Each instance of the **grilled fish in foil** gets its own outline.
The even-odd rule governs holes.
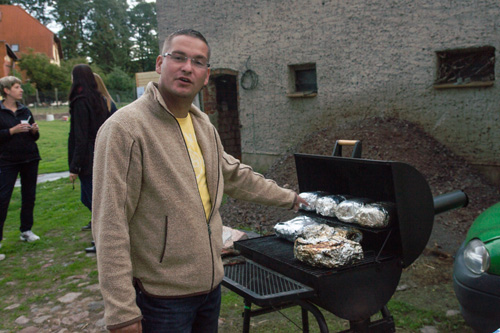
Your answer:
[[[371,200],[364,198],[353,198],[351,199],[347,199],[338,204],[337,208],[335,213],[337,218],[341,221],[351,223],[356,221],[356,215],[363,206],[367,203],[371,201]]]
[[[387,227],[391,221],[394,213],[395,204],[388,202],[377,202],[375,203],[367,204],[360,208],[355,217],[356,222],[360,225],[368,227],[379,228]]]
[[[317,224],[315,225],[310,225],[303,228],[299,236],[305,239],[319,239],[327,241],[334,236],[338,236],[357,242],[361,242],[363,236],[361,231],[353,227],[341,226],[331,226],[324,224]]]
[[[294,256],[300,261],[315,267],[322,267],[333,268],[348,265],[363,259],[364,257],[361,245],[358,243],[339,236],[332,236],[327,240],[320,238],[315,238],[305,239],[301,237],[297,238],[294,244]]]
[[[308,204],[308,206],[301,204],[298,207],[306,211],[316,211],[316,203],[319,198],[328,194],[328,193],[321,191],[316,191],[312,192],[303,192],[298,195],[305,200]]]
[[[325,196],[319,197],[316,202],[316,213],[317,213],[323,216],[336,217],[335,212],[338,206],[342,201],[346,200],[346,197],[341,195],[327,195]]]
[[[319,225],[319,223],[316,219],[306,216],[298,216],[289,221],[277,223],[274,227],[275,232],[278,237],[286,239],[292,242],[294,242],[297,237],[301,234],[303,230],[306,226],[315,225]]]

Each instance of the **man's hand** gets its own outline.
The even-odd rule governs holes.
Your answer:
[[[118,329],[114,330],[110,330],[111,333],[142,333],[142,326],[141,321],[134,323],[131,325]]]
[[[73,182],[78,178],[78,174],[70,173],[69,176],[70,181]]]
[[[296,198],[295,203],[293,209],[296,213],[299,210],[300,204],[307,206],[309,206],[309,205],[306,200],[303,199],[303,198],[296,194]]]

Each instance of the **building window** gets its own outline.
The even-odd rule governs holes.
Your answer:
[[[14,52],[18,52],[19,50],[19,45],[17,44],[12,44],[11,46],[11,50]]]
[[[313,62],[312,64],[291,65],[289,66],[290,78],[289,90],[288,97],[312,97],[316,96],[318,90],[317,85],[316,66]]]
[[[438,88],[449,88],[472,87],[476,86],[481,87],[493,85],[495,78],[494,70],[495,60],[495,48],[490,46],[485,47],[442,51],[437,52],[437,77],[433,87]]]

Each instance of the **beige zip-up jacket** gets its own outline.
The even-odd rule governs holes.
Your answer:
[[[232,197],[266,205],[272,205],[291,209],[296,199],[295,192],[280,187],[224,152],[218,133],[205,114],[193,106],[190,111],[197,138],[205,161],[207,183],[212,203],[212,210],[207,221],[190,158],[179,124],[173,115],[165,108],[156,84],[150,83],[142,97],[117,112],[104,123],[99,131],[96,142],[93,175],[93,189],[92,230],[96,245],[100,286],[105,304],[105,319],[109,330],[129,325],[143,318],[136,304],[134,282],[146,293],[158,297],[179,297],[208,293],[220,284],[224,273],[221,259],[222,239],[222,224],[219,209],[224,192]]]

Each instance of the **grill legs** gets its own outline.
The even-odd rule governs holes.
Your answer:
[[[295,306],[300,306],[302,313],[302,327],[303,333],[309,333],[309,324],[308,313],[313,314],[318,324],[321,333],[328,333],[329,331],[327,324],[323,315],[320,310],[316,306],[309,302],[304,300],[297,300],[276,306],[263,307],[257,310],[251,310],[252,303],[249,299],[244,299],[243,326],[243,333],[250,333],[250,319],[253,317],[273,312]],[[395,325],[393,319],[386,305],[380,310],[383,318],[377,321],[371,322],[369,318],[365,320],[355,321],[350,321],[350,328],[347,330],[339,333],[382,333],[395,332]]]
[[[308,314],[307,310],[302,307],[301,309],[302,313],[302,323],[303,333],[309,333],[309,323]]]
[[[309,333],[309,325],[308,312],[311,312],[315,317],[319,327],[321,333],[327,333],[329,332],[324,316],[318,308],[312,304],[306,301],[299,300],[279,305],[280,306],[264,307],[257,310],[251,310],[252,302],[246,299],[244,300],[243,325],[243,333],[250,333],[250,321],[251,317],[273,312],[283,309],[299,305],[302,310],[302,325],[303,333]]]
[[[251,302],[246,299],[245,298],[244,304],[243,323],[243,333],[249,333],[250,329],[250,319],[252,315],[251,306]]]
[[[320,310],[315,306],[309,302],[304,300],[299,300],[295,302],[302,307],[302,319],[303,323],[306,322],[307,326],[303,324],[303,332],[309,332],[308,319],[308,312],[310,312],[314,315],[319,326],[320,332],[323,333],[328,333],[329,331],[324,317]]]

